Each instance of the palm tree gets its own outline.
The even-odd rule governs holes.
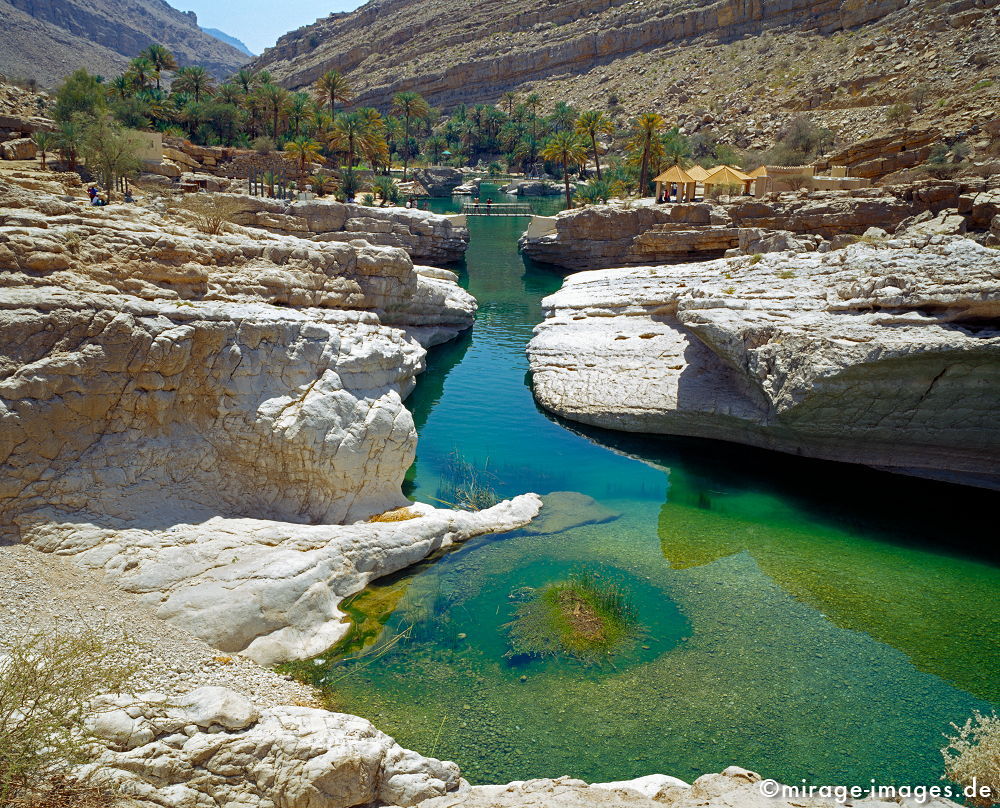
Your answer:
[[[204,67],[198,66],[187,66],[180,68],[177,72],[171,89],[176,92],[187,93],[193,95],[195,103],[200,102],[203,95],[210,96],[214,94],[215,90],[214,80]]]
[[[362,143],[372,137],[371,124],[358,112],[338,114],[333,130],[330,143],[330,149],[347,155],[347,163],[348,173],[353,172],[353,168],[356,157],[362,150]]]
[[[287,110],[289,102],[289,94],[287,90],[271,83],[263,84],[255,91],[263,101],[266,107],[270,109],[272,117],[272,137],[277,143],[280,116]]]
[[[241,90],[244,96],[249,95],[254,88],[259,84],[259,77],[251,70],[245,68],[238,71],[234,76],[232,80]]]
[[[158,72],[153,62],[142,55],[131,60],[127,73],[130,77],[132,83],[136,89],[141,90],[148,88],[151,82],[151,77]]]
[[[239,84],[232,82],[226,82],[219,86],[216,94],[216,98],[224,103],[236,105],[240,103],[242,95],[242,91]]]
[[[150,45],[138,55],[145,58],[154,65],[156,72],[156,89],[161,89],[160,82],[160,73],[163,71],[172,71],[177,69],[177,64],[173,55],[167,48],[162,45],[154,43]]]
[[[305,177],[305,166],[307,162],[313,162],[321,160],[321,148],[320,144],[313,140],[305,137],[300,137],[292,141],[286,143],[283,150],[291,158],[298,161],[299,169],[299,175]]]
[[[505,106],[508,117],[512,115],[513,106],[516,100],[516,94],[511,91],[505,91],[500,98],[501,105]]]
[[[570,190],[568,169],[571,164],[579,164],[587,160],[587,149],[585,144],[576,134],[569,132],[559,132],[552,136],[544,145],[541,152],[542,157],[547,160],[562,163],[567,208],[573,208],[572,196]]]
[[[448,147],[447,141],[441,134],[435,134],[425,140],[424,147],[424,151],[431,160],[432,164],[439,164],[443,153]]]
[[[130,96],[134,89],[132,81],[128,74],[123,73],[110,81],[107,86],[109,94],[116,95],[120,100],[124,100]]]
[[[83,141],[83,129],[78,120],[72,119],[60,122],[55,134],[55,145],[65,160],[70,171],[75,170],[77,163],[77,157]]]
[[[380,207],[385,207],[391,202],[397,202],[399,199],[399,189],[394,178],[387,176],[379,176],[374,179],[373,184],[373,188],[378,191],[381,200]]]
[[[349,103],[354,95],[349,80],[338,71],[333,69],[323,74],[316,82],[314,86],[314,92],[319,103],[329,105],[331,117],[336,118],[336,106],[338,102],[345,104]]]
[[[337,185],[337,178],[322,172],[306,177],[306,182],[311,186],[316,194],[321,197],[328,191],[335,190]]]
[[[44,131],[39,131],[33,134],[32,139],[40,153],[40,165],[42,170],[47,170],[47,157],[46,152],[52,150],[55,141],[55,137],[52,133]]]
[[[549,117],[554,131],[563,131],[572,129],[577,116],[575,110],[564,101],[557,102],[553,111]]]
[[[653,154],[661,144],[658,137],[665,124],[664,118],[657,113],[645,113],[638,116],[633,124],[632,135],[627,145],[627,149],[637,156],[640,165],[639,188],[640,198],[646,194],[649,178],[650,161]]]
[[[538,111],[541,105],[541,98],[539,94],[535,93],[531,93],[526,97],[524,104],[527,109],[531,112],[532,116],[531,129],[532,139],[537,139],[537,133],[536,128]]]
[[[592,153],[595,160],[597,179],[601,181],[602,177],[597,139],[600,134],[612,135],[614,129],[613,124],[603,111],[597,110],[590,110],[581,113],[576,122],[574,128],[576,133],[590,142]]]
[[[310,113],[312,106],[312,101],[307,93],[299,91],[291,94],[288,111],[289,119],[293,133],[293,138],[298,139],[300,134],[300,129],[303,123]]]
[[[403,127],[404,147],[402,154],[404,164],[403,181],[407,180],[407,171],[410,154],[409,142],[410,138],[410,125],[412,119],[424,119],[430,115],[430,107],[426,100],[418,93],[414,91],[403,91],[395,94],[392,101],[393,112],[403,118],[404,123]]]

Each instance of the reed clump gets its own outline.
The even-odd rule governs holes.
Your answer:
[[[513,620],[506,624],[510,646],[506,654],[508,658],[526,655],[535,657],[566,656],[590,662],[597,662],[608,658],[624,644],[637,636],[641,628],[636,610],[625,591],[615,582],[601,580],[592,573],[573,573],[567,580],[552,583],[531,592],[517,608]]]

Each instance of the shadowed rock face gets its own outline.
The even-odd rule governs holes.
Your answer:
[[[335,68],[349,74],[356,87],[358,103],[386,107],[397,90],[418,90],[436,106],[495,101],[501,93],[524,83],[559,74],[583,72],[617,57],[643,49],[678,43],[709,33],[725,40],[787,24],[825,33],[875,20],[906,5],[905,0],[866,2],[827,0],[789,0],[763,5],[734,0],[656,3],[636,6],[621,0],[563,0],[537,9],[502,0],[485,7],[473,1],[445,2],[441,0],[390,0],[370,3],[352,13],[332,15],[284,36],[252,64],[257,69],[269,69],[285,86],[300,87],[314,82],[324,71]]]
[[[233,226],[221,236],[197,232],[184,222],[129,206],[94,209],[0,183],[0,518],[5,537],[68,556],[106,573],[122,588],[138,594],[162,616],[218,647],[270,662],[319,652],[343,633],[338,603],[373,578],[415,562],[434,550],[476,534],[521,526],[537,513],[540,501],[532,495],[474,514],[425,508],[407,523],[344,525],[407,503],[399,487],[415,453],[416,433],[403,401],[423,366],[425,346],[450,338],[471,325],[476,303],[447,271],[415,266],[403,250],[364,242],[327,243]]]
[[[771,253],[755,263],[748,257],[695,264],[587,272],[568,277],[562,290],[544,301],[546,316],[528,347],[535,394],[541,405],[567,418],[612,429],[716,438],[816,457],[870,465],[904,473],[1000,488],[995,461],[1000,451],[1000,427],[994,407],[1000,390],[1000,254],[966,239],[937,237],[921,249],[895,241],[882,250],[860,244],[827,255]]]

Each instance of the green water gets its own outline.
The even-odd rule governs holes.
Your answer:
[[[529,392],[524,348],[541,316],[540,299],[560,287],[560,276],[522,260],[515,248],[526,219],[474,217],[462,282],[481,303],[472,333],[430,352],[428,369],[410,400],[420,435],[418,458],[407,480],[412,498],[433,503],[453,450],[494,475],[497,493],[573,491],[596,499],[603,512],[577,504],[550,509],[548,533],[523,531],[475,540],[448,555],[374,586],[351,603],[357,631],[354,646],[299,665],[297,672],[326,687],[335,706],[369,718],[405,746],[457,762],[474,783],[568,774],[596,782],[662,772],[689,778],[736,763],[786,782],[934,784],[941,773],[942,734],[972,711],[1000,704],[1000,576],[995,562],[997,495],[709,442],[615,434],[562,422],[540,411]],[[513,590],[564,578],[575,570],[589,570],[628,589],[645,631],[609,665],[589,666],[570,660],[511,661],[504,657]],[[552,199],[536,202],[545,213],[559,207]],[[607,521],[557,529],[592,517]]]

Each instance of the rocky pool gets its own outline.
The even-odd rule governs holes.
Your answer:
[[[526,218],[470,218],[471,246],[458,272],[481,306],[472,333],[435,349],[410,401],[420,436],[417,461],[407,477],[408,495],[438,505],[457,452],[480,471],[502,497],[531,490],[549,496],[541,519],[524,531],[475,540],[437,560],[380,582],[349,602],[355,634],[344,646],[295,666],[297,673],[325,687],[335,708],[366,717],[407,747],[458,762],[468,780],[490,782],[567,774],[597,782],[662,772],[688,779],[736,763],[785,782],[934,784],[941,774],[942,734],[975,710],[1000,705],[1000,585],[995,534],[997,495],[712,442],[616,434],[559,421],[536,407],[529,388],[524,348],[541,316],[540,299],[560,287],[562,276],[520,258],[515,245]],[[628,591],[643,630],[605,665],[567,659],[509,659],[504,625],[512,619],[518,589],[543,586],[574,572],[587,572]],[[540,213],[559,209],[557,198],[534,201]],[[438,202],[437,211],[456,210],[458,200]]]

